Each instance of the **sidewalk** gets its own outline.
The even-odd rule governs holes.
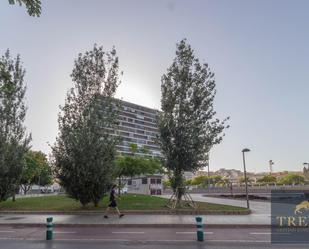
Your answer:
[[[212,197],[208,197],[202,196],[205,194],[191,194],[192,199],[195,201],[201,202],[205,202],[219,204],[237,206],[242,207],[246,207],[247,204],[245,200],[237,200],[224,198]],[[258,201],[250,201],[250,208],[252,212],[253,213],[249,216],[261,215],[270,216],[271,210],[271,204],[270,202]],[[170,195],[162,195],[163,198],[170,198]]]
[[[153,227],[157,226],[168,227],[166,226],[175,227],[191,227],[195,226],[195,216],[189,215],[131,215],[129,214],[120,219],[117,215],[113,215],[108,219],[104,219],[103,215],[93,214],[87,214],[85,215],[51,215],[54,219],[54,224],[64,226],[118,226],[142,226]],[[262,226],[266,227],[270,225],[270,218],[263,215],[221,215],[211,215],[203,216],[202,214],[204,224],[207,226],[245,226],[249,227]],[[50,215],[40,215],[30,214],[28,215],[6,214],[4,215],[0,215],[0,225],[46,225],[46,219]]]

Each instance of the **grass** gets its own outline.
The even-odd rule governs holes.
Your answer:
[[[58,196],[34,197],[22,198],[16,199],[16,202],[12,202],[12,200],[8,200],[4,202],[0,202],[0,211],[88,211],[100,211],[104,210],[107,206],[108,202],[108,198],[106,197],[100,202],[98,207],[94,207],[92,203],[83,208],[80,203],[64,195],[60,195]],[[118,205],[121,210],[168,210],[167,206],[166,208],[167,199],[161,198],[156,196],[127,194],[120,197],[122,199],[117,201]],[[244,211],[248,209],[232,206],[207,203],[197,202],[198,210],[217,211]],[[187,210],[189,208],[182,208]]]

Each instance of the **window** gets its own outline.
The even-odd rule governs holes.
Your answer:
[[[148,179],[147,178],[143,178],[142,180],[142,184],[147,184],[148,183]]]
[[[132,180],[128,180],[128,184],[127,182],[128,185],[132,185]]]
[[[150,180],[151,184],[156,184],[156,179],[151,178],[153,179]]]
[[[161,179],[157,179],[157,184],[161,184]]]

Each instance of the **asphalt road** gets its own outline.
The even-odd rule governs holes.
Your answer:
[[[139,243],[142,245],[145,243],[192,243],[204,244],[196,242],[196,231],[194,228],[178,227],[173,228],[127,227],[106,227],[84,226],[73,226],[71,227],[55,227],[53,234],[53,242],[57,243],[72,242],[70,243],[89,242],[95,242],[104,245],[108,242],[129,243]],[[250,243],[270,245],[271,236],[271,232],[269,228],[204,228],[205,243],[218,243],[245,244]],[[6,248],[1,246],[5,243],[19,244],[18,243],[45,245],[46,227],[0,225],[0,248]]]
[[[196,240],[196,230],[193,228],[183,228],[179,227],[175,228],[167,228],[127,227],[115,227],[73,226],[71,227],[55,227],[53,232],[54,236],[54,240],[60,241],[66,241],[70,240],[75,241],[87,241],[91,240],[96,241],[176,241],[190,242]],[[210,229],[204,229],[205,241],[224,242],[243,242],[250,241],[262,243],[270,242],[270,229],[262,228],[216,228]],[[46,230],[44,227],[14,226],[0,226],[0,240],[44,240]]]
[[[195,242],[147,242],[135,241],[131,242],[113,241],[54,241],[50,242],[38,241],[0,241],[0,248],[3,249],[106,249],[173,249],[241,249],[307,249],[309,245],[274,245],[263,243],[246,242],[242,243],[237,242],[233,243],[221,242],[220,243],[206,242],[201,243]]]

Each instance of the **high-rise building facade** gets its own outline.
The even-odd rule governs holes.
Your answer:
[[[159,146],[155,142],[156,136],[158,135],[157,118],[159,111],[154,109],[148,108],[143,106],[120,100],[122,107],[119,117],[119,124],[117,133],[120,135],[122,141],[117,147],[118,152],[125,154],[130,154],[130,144],[137,144],[138,148],[145,148],[149,151],[151,156],[160,156],[160,150]],[[146,155],[140,151],[136,154]]]

